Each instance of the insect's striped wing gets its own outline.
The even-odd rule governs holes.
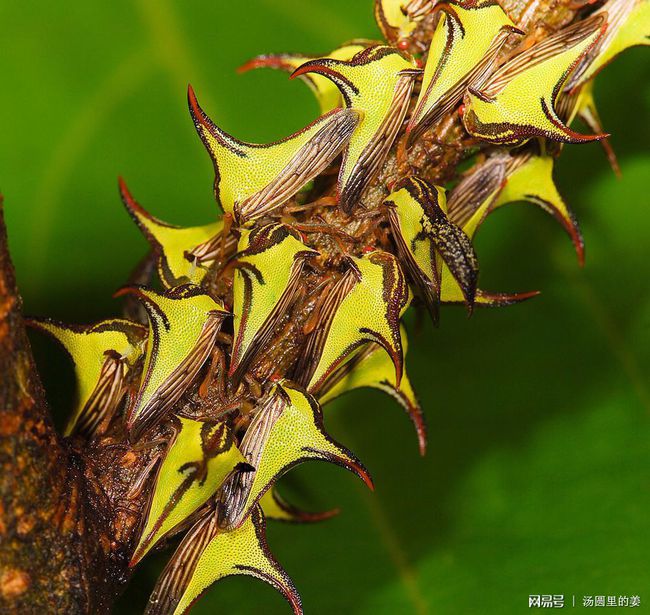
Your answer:
[[[585,56],[602,35],[604,22],[599,16],[578,22],[550,36],[516,56],[492,74],[479,89],[470,88],[465,97],[464,125],[470,134],[488,142],[508,144],[524,141],[532,137],[543,137],[562,142],[577,143],[600,139],[605,135],[581,135],[568,128],[558,114],[556,107],[557,100],[568,77],[580,59]]]
[[[145,611],[145,615],[184,615],[196,600],[214,583],[229,576],[238,575],[252,576],[268,583],[286,598],[296,615],[302,615],[301,600],[291,580],[271,554],[266,540],[264,515],[257,506],[241,526],[231,531],[220,530],[215,515],[208,515],[198,521],[185,537],[160,576]]]
[[[256,218],[273,210],[293,196],[309,181],[324,170],[341,151],[359,122],[359,113],[350,109],[337,109],[319,118],[303,129],[280,141],[268,144],[253,144],[239,141],[219,128],[200,107],[191,87],[188,94],[190,109],[196,129],[213,161],[215,172],[215,195],[224,210],[242,221]]]
[[[221,523],[228,528],[238,527],[247,517],[262,497],[281,475],[298,463],[309,460],[321,460],[333,462],[355,473],[371,487],[372,483],[367,471],[351,452],[328,436],[324,429],[321,409],[313,398],[298,388],[286,382],[277,384],[275,390],[262,402],[241,443],[240,448],[248,463],[256,468],[254,472],[234,475],[224,487],[219,497],[218,510]]]
[[[161,419],[186,390],[211,352],[222,323],[228,313],[198,286],[188,284],[179,286],[162,293],[140,286],[125,287],[119,294],[132,293],[142,302],[149,318],[149,333],[142,376],[138,390],[132,398],[127,409],[127,427],[133,439],[137,439],[144,431]]]
[[[157,473],[143,531],[129,566],[135,566],[155,544],[171,533],[210,499],[229,475],[239,469],[246,470],[251,469],[235,444],[230,428],[224,423],[212,423],[177,416],[178,427],[175,435],[166,452]]]
[[[237,376],[246,368],[250,361],[269,339],[279,319],[284,316],[301,282],[301,274],[306,260],[319,253],[305,246],[286,225],[276,224],[258,228],[252,231],[243,230],[234,262],[235,270],[233,291],[234,340],[229,374]]]

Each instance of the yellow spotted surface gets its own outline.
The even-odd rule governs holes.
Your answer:
[[[209,542],[199,557],[190,579],[172,615],[181,615],[187,612],[197,598],[211,585],[219,580],[232,575],[246,575],[259,578],[275,587],[291,601],[291,594],[296,595],[290,580],[269,554],[263,534],[264,528],[258,525],[263,522],[261,513],[257,512],[248,517],[241,526],[231,531],[219,531]]]
[[[160,249],[160,261],[159,272],[161,281],[168,288],[181,283],[191,282],[197,284],[201,282],[207,269],[203,266],[198,266],[186,258],[185,254],[201,244],[213,238],[223,230],[223,221],[216,222],[208,225],[183,228],[170,225],[148,215],[143,211],[135,211],[134,215],[137,220],[138,224]]]
[[[231,373],[239,363],[251,346],[256,336],[281,299],[303,258],[311,254],[316,255],[316,251],[310,249],[288,232],[282,232],[286,227],[279,225],[272,225],[254,233],[258,238],[262,235],[270,236],[270,240],[259,248],[251,244],[251,231],[242,230],[236,257],[236,266],[233,285],[233,304],[234,332],[233,355],[231,363]]]
[[[424,225],[425,213],[423,207],[406,188],[402,188],[389,195],[386,201],[394,204],[398,222],[400,234],[407,249],[423,275],[433,284],[436,262],[432,241],[424,232]],[[446,206],[445,190],[438,186],[432,186],[436,191],[438,202],[443,210]]]
[[[443,97],[459,83],[463,83],[485,56],[499,33],[508,28],[514,28],[514,24],[497,3],[492,0],[489,0],[466,6],[456,2],[450,2],[442,15],[433,35],[423,77],[422,88],[409,127],[417,125],[430,114]]]
[[[142,412],[154,399],[158,390],[170,377],[196,346],[210,313],[227,312],[199,287],[189,284],[172,289],[164,294],[139,286],[135,291],[145,307],[149,320],[149,335],[146,349],[142,380],[129,414],[129,424],[136,422]]]
[[[356,166],[365,150],[381,133],[381,129],[393,105],[396,86],[406,70],[410,72],[415,71],[415,64],[406,60],[393,48],[377,46],[368,49],[347,62],[328,59],[317,60],[303,65],[309,73],[319,72],[333,81],[341,91],[345,100],[346,107],[363,113],[347,145],[339,177],[340,190],[344,192],[346,184],[351,180]]]
[[[603,42],[596,55],[574,85],[583,84],[590,80],[611,61],[625,50],[634,46],[645,45],[650,45],[650,0],[614,0],[605,4],[601,10],[607,13],[613,31],[607,33]],[[620,18],[616,18],[620,13]]]
[[[97,385],[107,351],[113,351],[126,359],[128,364],[133,364],[141,354],[142,349],[139,345],[133,346],[127,332],[140,333],[145,329],[130,321],[122,319],[110,319],[91,326],[77,329],[69,328],[61,324],[45,320],[35,320],[31,321],[34,326],[50,334],[61,343],[72,359],[75,371],[77,387],[77,403],[71,418],[66,427],[65,435],[70,435],[77,420]]]
[[[216,493],[221,484],[235,469],[238,464],[246,461],[230,437],[229,428],[218,424],[207,425],[201,421],[178,417],[180,428],[167,450],[157,474],[147,520],[138,545],[135,551],[134,561],[138,561],[162,538],[186,519]],[[216,436],[220,439],[218,455],[211,455],[204,449],[203,442]],[[189,483],[189,487],[183,487]]]
[[[361,258],[352,257],[351,260],[360,275],[358,281],[352,289],[342,300],[334,316],[317,365],[308,385],[308,390],[317,390],[326,376],[365,341],[376,341],[391,358],[393,362],[397,381],[402,377],[402,350],[399,332],[399,319],[408,304],[409,296],[405,278],[396,260],[392,255],[382,252],[373,252]]]
[[[344,377],[324,394],[319,397],[319,402],[324,405],[343,394],[359,388],[375,388],[386,392],[397,399],[403,406],[405,402],[413,406],[418,406],[415,394],[405,369],[399,387],[396,383],[395,368],[390,358],[378,345],[376,348],[359,363]],[[406,333],[403,327],[399,327],[405,356],[408,348]]]
[[[512,143],[534,136],[541,136],[560,141],[573,141],[581,137],[570,133],[557,116],[554,108],[556,97],[574,65],[599,38],[602,31],[598,28],[571,45],[560,45],[559,51],[514,73],[512,77],[508,79],[508,63],[498,71],[499,78],[505,83],[497,91],[482,95],[469,91],[465,97],[465,107],[464,122],[467,129],[471,134],[484,140],[497,143]]]
[[[204,113],[190,90],[190,105],[196,128],[215,165],[215,195],[225,212],[234,213],[236,217],[251,219],[266,212],[297,193],[307,182],[320,173],[341,150],[358,122],[358,114],[348,110],[335,110],[319,118],[301,130],[280,141],[267,144],[255,144],[239,141],[216,126]]]
[[[218,192],[219,201],[225,212],[233,212],[236,203],[240,203],[264,188],[279,175],[304,145],[326,124],[326,120],[321,119],[306,129],[274,144],[258,146],[242,143],[224,134],[218,139],[206,130],[203,131],[203,136],[219,169],[220,177]]]
[[[321,113],[325,114],[342,105],[343,101],[340,92],[334,83],[321,75],[314,74],[301,77],[313,92],[319,105]],[[292,72],[301,66],[305,61],[316,58],[318,56],[307,56],[300,54],[279,54],[258,57],[248,64],[255,67],[276,67]],[[340,60],[348,60],[369,45],[362,43],[358,43],[353,41],[334,50],[324,57]]]
[[[285,382],[277,387],[281,390],[277,393],[288,397],[279,417],[272,427],[258,462],[248,459],[256,468],[250,490],[240,518],[248,513],[266,491],[282,473],[298,462],[310,459],[331,460],[359,474],[360,464],[349,451],[328,437],[323,429],[321,411],[314,399]]]

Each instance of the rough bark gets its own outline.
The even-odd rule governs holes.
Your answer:
[[[13,268],[8,252],[3,213],[0,209],[0,372],[2,379],[0,390],[0,597],[0,611],[12,613],[59,612],[75,613],[84,611],[88,606],[85,588],[88,582],[87,557],[84,547],[84,519],[81,491],[82,482],[74,463],[55,431],[49,416],[41,384],[35,368],[21,313],[21,301],[17,290]]]

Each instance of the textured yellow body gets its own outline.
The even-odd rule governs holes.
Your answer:
[[[339,192],[342,208],[348,212],[352,209],[368,184],[374,177],[390,149],[404,118],[410,99],[414,77],[421,72],[413,62],[407,60],[394,48],[382,46],[373,46],[361,52],[348,61],[343,61],[324,58],[304,63],[293,75],[301,75],[314,73],[322,75],[332,80],[340,90],[348,109],[360,112],[361,118],[346,146],[339,175]]]
[[[215,168],[215,195],[223,210],[242,220],[252,219],[267,213],[294,195],[309,181],[324,170],[331,161],[336,157],[347,142],[360,119],[357,111],[337,109],[319,118],[303,129],[282,140],[267,144],[255,144],[239,141],[222,130],[212,122],[199,106],[191,88],[189,94],[190,108],[197,131],[212,158]]]
[[[396,384],[401,382],[403,365],[402,348],[399,331],[399,319],[408,305],[409,293],[405,278],[396,260],[392,255],[382,252],[373,252],[361,258],[350,257],[358,279],[351,291],[343,298],[334,315],[317,364],[307,387],[309,391],[318,391],[324,380],[335,368],[348,358],[350,354],[364,343],[370,341],[377,342],[390,357],[394,366]]]
[[[283,594],[292,606],[296,614],[301,612],[300,599],[291,581],[269,552],[265,537],[265,525],[262,513],[257,508],[239,528],[228,532],[216,531],[205,547],[196,558],[195,565],[181,593],[176,599],[173,611],[167,611],[176,615],[181,615],[187,612],[194,602],[210,585],[223,578],[234,575],[246,575],[258,578],[270,584]],[[198,530],[208,531],[212,528],[199,526]],[[191,539],[195,537],[193,529],[187,537]]]
[[[125,359],[127,365],[132,365],[142,353],[142,342],[146,329],[138,324],[122,319],[110,319],[85,327],[71,327],[48,320],[30,320],[31,325],[50,334],[63,346],[72,359],[76,376],[77,394],[76,406],[66,427],[65,436],[73,434],[78,420],[84,411],[99,382],[101,372],[107,359],[106,353],[112,352]]]
[[[271,225],[254,231],[242,230],[237,252],[233,291],[234,338],[230,372],[234,373],[246,356],[272,332],[271,326],[286,308],[284,299],[290,298],[295,291],[305,259],[318,254],[303,244],[283,225]]]
[[[153,417],[170,407],[182,394],[209,354],[221,321],[228,313],[198,286],[188,284],[173,289],[164,294],[142,287],[132,287],[125,290],[135,293],[142,302],[149,316],[149,333],[142,378],[139,389],[127,411],[127,427],[132,431],[138,423],[145,427]],[[213,326],[211,317],[217,317],[218,323]]]
[[[215,494],[226,478],[241,464],[245,464],[245,460],[232,439],[229,428],[222,424],[210,423],[179,417],[180,426],[173,440],[170,444],[157,474],[147,520],[130,566],[134,565],[160,540],[182,523],[211,497]],[[211,443],[216,438],[217,442]]]
[[[490,67],[508,34],[516,30],[513,23],[495,0],[483,0],[474,4],[465,4],[457,2],[449,2],[441,8],[443,13],[433,35],[423,77],[422,86],[413,114],[407,128],[409,132],[421,124],[425,125],[435,122],[439,115],[452,108],[461,100],[466,86],[476,84]]]
[[[517,56],[495,72],[479,90],[470,89],[465,96],[464,124],[469,133],[488,142],[499,143],[515,143],[536,136],[572,143],[601,138],[601,135],[585,136],[572,132],[558,116],[555,108],[556,100],[570,73],[577,63],[593,46],[602,34],[603,21],[596,18],[559,32]]]
[[[242,482],[246,487],[246,498],[233,520],[233,525],[237,526],[248,516],[260,499],[281,475],[299,462],[312,459],[330,461],[342,466],[355,473],[370,485],[370,480],[364,468],[350,451],[333,440],[324,432],[321,409],[314,399],[288,383],[276,384],[275,399],[269,399],[270,403],[261,409],[255,420],[257,424],[252,425],[247,433],[255,433],[259,425],[268,424],[265,440],[261,448],[256,449],[253,457],[248,457],[247,461],[256,468],[254,473],[242,475]],[[241,447],[243,451],[247,450],[248,443],[245,437]]]

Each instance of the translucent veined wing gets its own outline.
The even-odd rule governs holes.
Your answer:
[[[199,421],[177,416],[178,427],[157,472],[145,524],[129,566],[135,566],[153,546],[170,533],[215,495],[218,489],[228,476],[238,469],[247,470],[251,469],[235,444],[231,430],[225,423]]]
[[[136,439],[141,433],[159,420],[182,395],[191,383],[213,348],[216,336],[224,319],[229,314],[221,306],[198,286],[186,284],[161,293],[141,286],[124,287],[118,295],[132,293],[142,302],[149,319],[149,333],[141,382],[127,409],[127,427],[132,438]]]
[[[343,160],[338,179],[340,205],[344,211],[349,213],[358,203],[365,189],[375,177],[386,158],[402,124],[409,104],[415,76],[421,72],[412,62],[405,59],[395,48],[383,46],[372,46],[357,54],[350,61],[345,61],[323,58],[307,62],[294,72],[294,76],[314,73],[322,75],[333,81],[341,92],[347,108],[360,112],[361,118],[344,150]]]
[[[65,436],[80,433],[88,437],[94,435],[110,419],[126,392],[125,374],[141,355],[146,334],[146,328],[136,323],[122,319],[110,319],[86,326],[72,326],[46,319],[29,319],[30,325],[51,335],[64,347],[73,361],[77,384],[77,398],[76,407],[65,429]]]
[[[493,73],[478,90],[470,87],[464,98],[465,106],[463,121],[468,132],[474,136],[493,143],[516,143],[534,137],[543,137],[561,142],[577,143],[600,139],[605,135],[581,135],[568,128],[557,113],[556,103],[569,75],[579,61],[595,44],[603,32],[604,20],[597,16],[576,23],[550,36],[511,59]]]
[[[350,109],[337,109],[319,118],[303,129],[280,141],[267,144],[253,144],[240,141],[229,135],[214,124],[200,107],[191,87],[188,94],[190,109],[196,129],[211,157],[215,168],[215,195],[222,208],[240,221],[249,220],[259,217],[275,209],[297,193],[304,185],[324,170],[341,151],[350,138],[360,119],[360,113]]]

